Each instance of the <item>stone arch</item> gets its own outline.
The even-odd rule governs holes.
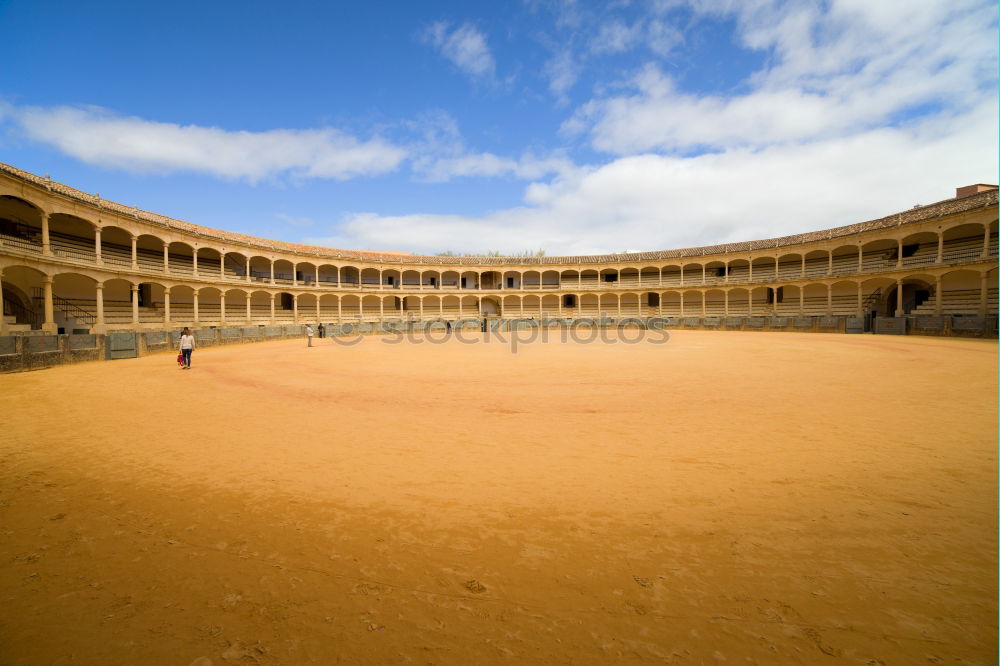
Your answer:
[[[279,258],[273,261],[274,283],[282,285],[293,285],[295,273],[293,264],[289,259]]]
[[[703,282],[703,268],[704,264],[700,262],[689,262],[684,264],[682,269],[683,273],[683,285],[701,285]]]
[[[797,252],[780,254],[777,258],[777,264],[778,268],[777,275],[778,280],[796,280],[801,278],[802,270],[802,255]]]
[[[456,270],[442,270],[441,277],[441,288],[454,289],[460,289],[460,273]]]
[[[360,276],[361,272],[358,267],[351,265],[345,265],[340,267],[340,284],[351,287],[360,285]]]
[[[808,278],[827,277],[829,270],[829,251],[825,249],[817,249],[806,252],[804,256],[805,266],[804,276]]]
[[[101,236],[98,248],[102,261],[106,265],[120,267],[132,267],[132,241],[133,235],[130,230],[113,224],[101,226]]]
[[[49,236],[52,254],[58,257],[91,262],[96,261],[96,235],[98,227],[94,222],[86,218],[66,213],[57,213],[49,216]]]
[[[318,282],[321,287],[330,287],[337,286],[339,282],[338,273],[338,268],[332,264],[326,263],[320,263],[317,268],[319,277]]]
[[[860,268],[858,263],[859,253],[859,244],[845,244],[836,247],[831,251],[832,263],[832,275],[837,276],[842,275],[857,274]]]
[[[380,287],[380,270],[373,268],[367,267],[360,270],[360,285],[364,288]]]
[[[634,288],[639,285],[639,270],[634,267],[624,267],[619,271],[618,286],[621,287]]]
[[[628,316],[637,317],[643,315],[640,294],[633,292],[626,292],[619,295],[619,308],[621,316]],[[635,278],[637,285],[638,279],[638,270]]]
[[[497,316],[502,316],[503,312],[504,312],[499,298],[489,297],[483,297],[480,302],[480,311],[481,315],[489,317]]]
[[[708,316],[722,316],[726,314],[725,297],[725,292],[721,289],[711,289],[704,292],[705,308],[705,314]]]
[[[750,261],[745,258],[734,258],[727,262],[728,283],[733,284],[745,283],[749,281],[749,274]]]
[[[194,274],[194,260],[195,248],[192,244],[182,241],[171,241],[167,246],[167,265],[169,274],[185,275],[186,276]]]
[[[644,266],[639,269],[640,280],[640,284],[645,287],[654,287],[660,285],[660,269],[655,266]]]
[[[664,316],[680,316],[681,312],[681,292],[676,290],[670,290],[660,293],[660,313]]]

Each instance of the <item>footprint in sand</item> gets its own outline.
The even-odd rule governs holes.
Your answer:
[[[475,579],[472,579],[464,583],[464,587],[471,592],[478,594],[486,592],[487,588],[485,586]]]

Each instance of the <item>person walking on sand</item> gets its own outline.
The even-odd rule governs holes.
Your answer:
[[[313,334],[313,330],[311,325],[307,324],[305,328],[306,333],[308,341],[308,347],[312,347]]]
[[[195,340],[189,328],[185,327],[182,332],[180,339],[180,353],[182,354],[184,363],[183,365],[183,369],[190,369],[191,365],[191,355],[195,345]]]

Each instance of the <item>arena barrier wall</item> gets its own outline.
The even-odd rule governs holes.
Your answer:
[[[503,333],[543,327],[555,329],[577,325],[604,327],[629,326],[643,328],[732,331],[771,331],[837,333],[861,333],[865,320],[855,317],[783,317],[731,316],[727,317],[615,317],[530,319],[466,318],[458,320],[358,322],[339,324],[323,324],[325,337],[363,336],[408,333],[421,333],[439,336],[450,331],[485,331]],[[87,361],[131,358],[176,351],[181,328],[160,330],[116,331],[105,334],[50,334],[34,331],[0,337],[0,372],[17,372]],[[960,316],[876,317],[873,332],[883,334],[997,338],[997,317]],[[259,342],[305,337],[304,325],[201,328],[193,331],[198,347]],[[319,337],[318,327],[314,326],[314,336]]]

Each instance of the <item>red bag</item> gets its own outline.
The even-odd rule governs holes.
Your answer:
[[[178,364],[182,364],[184,363],[183,354],[181,353],[179,353],[177,357],[177,362]]]

